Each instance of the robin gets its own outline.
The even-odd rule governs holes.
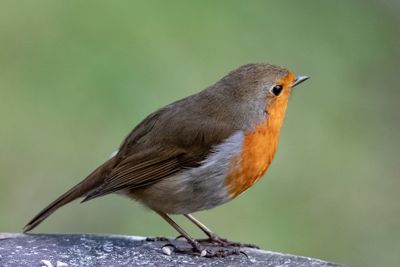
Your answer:
[[[287,69],[272,64],[247,64],[231,72],[214,84],[195,94],[168,105],[151,114],[135,127],[125,139],[117,152],[82,181],[54,201],[33,218],[24,228],[24,233],[33,229],[56,210],[75,199],[83,197],[83,202],[112,193],[120,193],[138,201],[158,214],[180,233],[190,244],[194,252],[203,255],[213,256],[218,254],[203,250],[200,241],[192,238],[188,233],[172,220],[169,214],[182,214],[203,231],[208,237],[207,242],[224,246],[233,246],[238,244],[221,238],[190,214],[212,208],[230,201],[249,188],[266,172],[272,161],[277,148],[280,130],[283,122],[288,101],[293,88],[310,77],[304,76],[296,76]]]

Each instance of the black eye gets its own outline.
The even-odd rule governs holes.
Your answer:
[[[276,96],[280,95],[281,92],[283,88],[282,85],[277,85],[272,88],[272,93]]]

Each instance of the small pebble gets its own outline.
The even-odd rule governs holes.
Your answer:
[[[200,257],[205,257],[207,255],[207,251],[206,250],[202,250],[200,254]]]
[[[170,247],[169,246],[165,246],[163,247],[162,248],[162,252],[166,255],[170,256],[172,253],[172,251]]]
[[[57,261],[56,267],[68,267],[68,264],[60,261]]]
[[[41,262],[45,265],[43,266],[41,267],[54,267],[50,261],[46,260],[41,260]]]

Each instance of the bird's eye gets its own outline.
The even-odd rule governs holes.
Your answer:
[[[282,85],[276,85],[272,88],[271,92],[272,90],[272,92],[275,96],[279,96],[282,91],[283,88]]]

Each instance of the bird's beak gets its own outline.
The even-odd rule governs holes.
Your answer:
[[[293,88],[294,87],[307,80],[311,77],[308,76],[297,76],[295,81],[294,82],[291,87]]]

